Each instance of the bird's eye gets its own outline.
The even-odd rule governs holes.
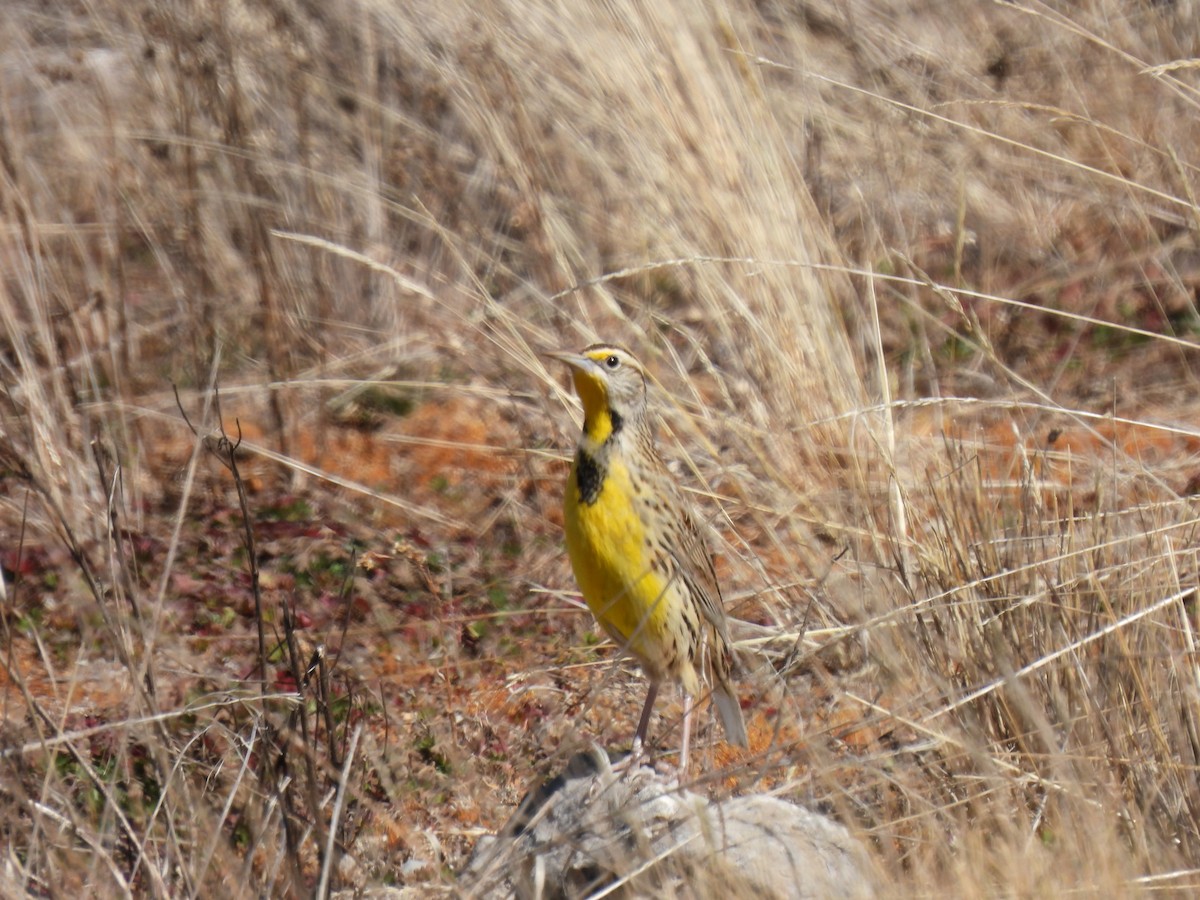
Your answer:
[[[605,364],[610,370],[614,370],[620,366],[620,359],[616,354],[608,356],[605,360]]]

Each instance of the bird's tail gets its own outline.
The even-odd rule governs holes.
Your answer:
[[[712,697],[722,723],[726,738],[728,742],[744,748],[748,747],[748,740],[739,700],[733,690],[728,678],[719,676]]]

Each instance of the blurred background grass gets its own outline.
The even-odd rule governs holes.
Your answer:
[[[14,2],[0,10],[0,555],[5,671],[3,830],[6,890],[40,895],[85,885],[97,893],[300,895],[322,884],[402,883],[445,892],[473,837],[502,823],[522,790],[587,740],[628,741],[640,689],[571,600],[557,507],[575,427],[566,380],[537,354],[603,339],[626,343],[654,372],[663,443],[714,531],[730,612],[741,619],[752,749],[744,758],[711,750],[733,788],[769,787],[838,817],[863,837],[897,895],[1189,894],[1200,876],[1195,579],[1197,183],[1199,18],[1193,0],[1066,3],[458,3]],[[215,386],[248,501],[243,514],[229,469],[211,455]],[[666,747],[679,713],[668,705],[657,728]],[[252,573],[242,525],[256,536]]]

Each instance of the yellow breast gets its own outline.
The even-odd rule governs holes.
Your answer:
[[[640,516],[627,466],[618,458],[612,458],[600,493],[592,504],[582,503],[574,465],[564,497],[564,517],[568,552],[578,584],[593,615],[610,636],[637,657],[651,678],[661,679],[678,666],[669,643],[672,619],[677,617],[675,586],[654,566],[646,538],[646,524]]]

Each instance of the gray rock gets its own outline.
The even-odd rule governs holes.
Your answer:
[[[842,825],[779,798],[753,794],[715,803],[680,788],[677,783],[644,766],[614,774],[604,751],[595,748],[572,759],[565,772],[529,793],[500,834],[479,840],[460,878],[459,887],[473,897],[574,898],[609,889],[608,897],[659,897],[868,898],[875,896],[866,851]]]

